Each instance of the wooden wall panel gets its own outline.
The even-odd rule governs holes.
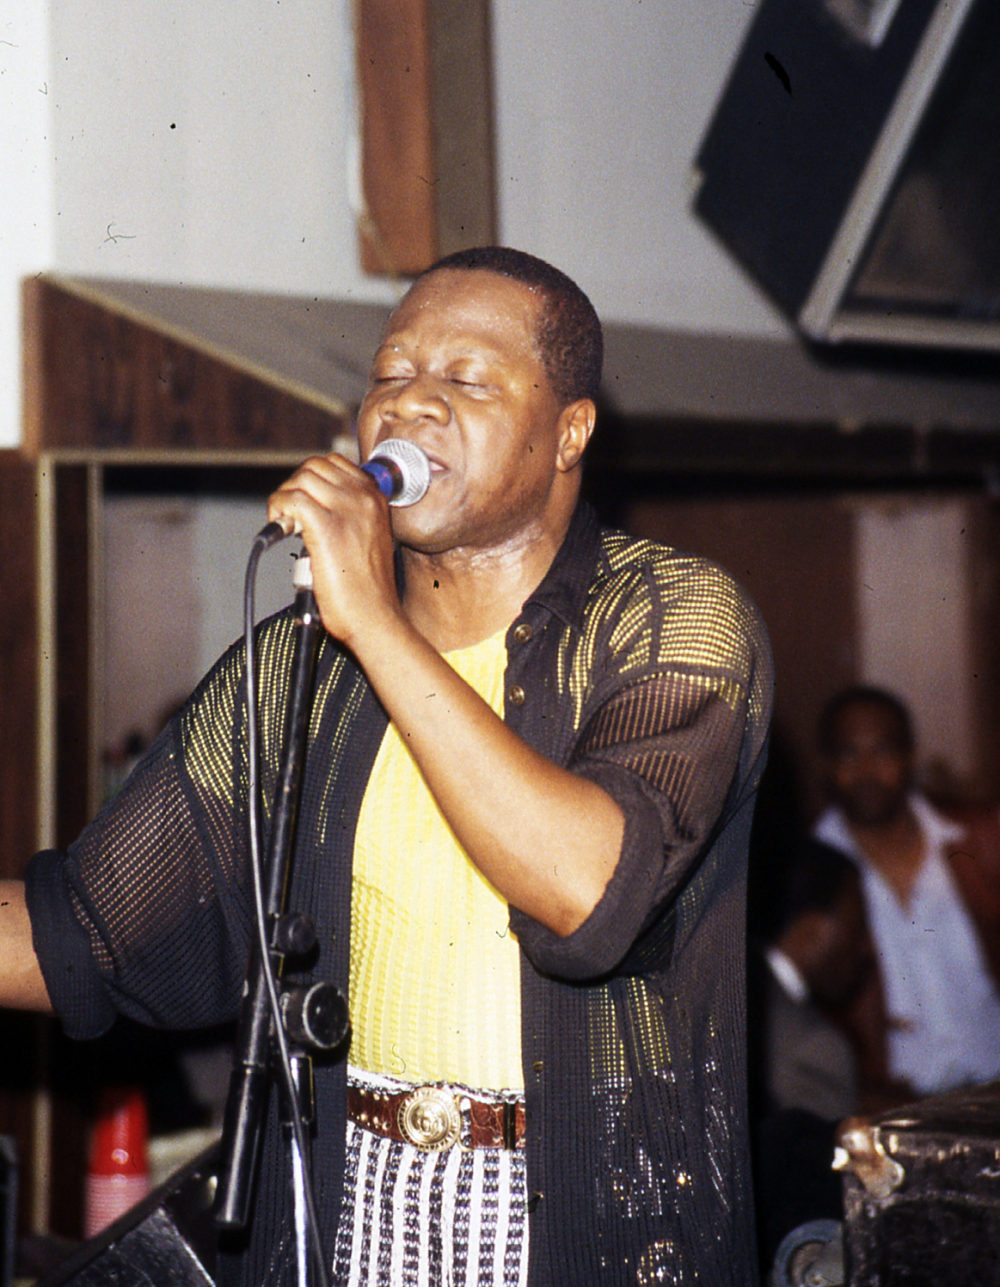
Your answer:
[[[14,451],[0,453],[0,539],[5,556],[0,563],[0,709],[4,714],[0,738],[0,875],[19,877],[38,846],[41,832],[39,778],[49,767],[41,763],[40,614],[41,558],[39,536],[42,518],[38,466]],[[52,1020],[25,1014],[0,1013],[0,1132],[14,1139],[20,1164],[18,1226],[21,1235],[42,1231],[79,1236],[84,1135],[78,1103],[80,1049],[63,1039]],[[86,545],[70,495],[64,494],[65,507],[56,528],[62,549],[64,597],[55,610],[64,613],[62,683],[56,702],[67,756],[56,797],[70,824],[79,821],[81,810],[73,808],[83,760],[77,741],[81,730],[79,711],[87,706],[87,686],[80,681],[78,640],[86,638]],[[74,573],[84,569],[78,582]]]
[[[93,623],[91,619],[94,566],[91,548],[91,500],[87,466],[65,464],[53,467],[54,541],[54,608],[55,664],[52,677],[55,685],[55,728],[52,842],[61,847],[73,840],[93,814],[99,770],[92,753],[94,695],[91,690]]]
[[[361,110],[362,176],[365,210],[359,229],[362,264],[366,271],[391,275],[416,273],[437,258],[437,236],[434,208],[434,171],[428,18],[424,0],[357,0],[357,61]]]
[[[37,845],[38,816],[36,740],[38,728],[37,519],[36,470],[15,451],[0,452],[0,541],[5,555],[0,562],[0,784],[0,877],[19,877]],[[0,1133],[14,1139],[21,1171],[20,1186],[22,1196],[33,1192],[36,1174],[33,1140],[33,1112],[38,1076],[39,1020],[32,1016],[0,1013]],[[23,1196],[18,1208],[21,1231],[29,1228],[30,1204]]]
[[[0,709],[3,718],[0,733],[0,876],[18,877],[35,848],[38,831],[35,749],[38,725],[37,668],[38,661],[37,570],[36,521],[37,514],[36,473],[34,467],[13,451],[0,452],[0,572]]]
[[[431,104],[436,165],[434,190],[439,255],[478,245],[492,244],[496,239],[496,183],[489,0],[433,0],[429,3],[433,94]]]
[[[634,502],[627,511],[626,524],[633,532],[712,558],[723,565],[742,583],[758,605],[770,633],[777,675],[774,733],[774,769],[783,771],[784,808],[791,822],[797,806],[804,816],[812,816],[819,804],[815,748],[815,724],[823,701],[837,689],[855,680],[858,672],[853,522],[850,506],[836,497],[779,495],[679,498]]]
[[[97,300],[41,277],[24,282],[23,303],[25,337],[25,452],[32,454],[54,449],[237,450],[241,452],[275,450],[326,450],[336,436],[349,431],[347,419],[231,363],[224,358],[146,324]]]
[[[1000,738],[996,735],[1000,724],[1000,670],[997,642],[1000,637],[1000,510],[995,499],[987,495],[970,505],[968,530],[970,541],[969,578],[973,644],[968,677],[970,700],[977,715],[977,735],[976,762],[978,770],[977,795],[996,804],[1000,795]]]

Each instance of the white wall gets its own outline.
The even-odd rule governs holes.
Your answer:
[[[785,325],[691,213],[693,159],[755,6],[752,0],[595,0],[569,5],[524,0],[493,0],[497,68],[498,170],[503,239],[550,258],[580,280],[603,316],[617,320],[728,333],[788,333]]]
[[[910,496],[860,503],[856,528],[857,571],[856,594],[860,677],[895,692],[912,708],[921,770],[927,774],[943,767],[951,780],[963,781],[976,771],[975,720],[972,708],[972,610],[970,577],[971,553],[967,507],[961,499]]]
[[[133,731],[148,741],[158,732],[164,715],[189,692],[220,654],[242,633],[245,568],[254,537],[266,520],[263,495],[217,499],[211,503],[187,495],[165,496],[121,493],[107,498],[102,508],[104,583],[98,618],[102,624],[105,680],[101,726],[102,746],[119,748]],[[275,547],[260,559],[255,587],[256,621],[288,605],[294,597],[292,556],[299,544],[291,540]]]
[[[19,318],[19,285],[21,278],[53,265],[53,150],[49,131],[52,90],[46,5],[36,0],[7,0],[0,12],[0,448],[16,446],[20,440],[21,352]]]
[[[383,284],[364,280],[357,265],[350,197],[353,67],[348,5],[329,0],[174,0],[166,5],[143,0],[107,0],[96,23],[93,6],[74,0],[52,0],[56,92],[54,122],[57,265],[73,272],[298,293],[386,296]]]
[[[122,497],[107,501],[103,507],[105,588],[97,616],[101,625],[105,679],[101,722],[103,746],[120,748],[129,734],[136,733],[147,743],[159,730],[165,710],[189,692],[199,673],[196,661],[201,620],[197,582],[192,573],[196,502],[188,498]]]
[[[383,301],[394,298],[391,286],[359,272],[354,231],[355,164],[353,43],[349,0],[107,0],[99,7],[76,0],[9,0],[1,27],[0,146],[15,183],[4,183],[3,256],[0,265],[0,357],[4,368],[0,445],[18,442],[15,281],[34,269]],[[500,238],[550,258],[578,277],[608,318],[729,332],[784,333],[784,323],[690,214],[691,160],[753,8],[749,0],[577,0],[569,9],[555,0],[493,0]]]

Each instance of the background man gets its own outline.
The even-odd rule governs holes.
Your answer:
[[[750,1025],[759,1240],[763,1267],[767,1272],[783,1236],[810,1219],[842,1219],[841,1179],[831,1170],[836,1123],[859,1110],[856,1052],[845,1031],[830,1018],[830,1010],[842,1006],[857,993],[871,973],[873,962],[857,867],[846,855],[815,840],[805,840],[794,850],[781,879],[771,888],[772,908],[768,939],[751,957]]]
[[[805,1109],[832,1123],[859,1110],[856,1055],[844,1031],[832,1022],[828,1015],[855,995],[871,973],[873,959],[857,867],[844,854],[817,841],[806,841],[796,852],[775,898],[774,923],[769,941],[763,948],[762,992],[759,999],[766,1110]]]
[[[1000,1074],[1000,850],[1000,829],[995,811],[982,811],[957,821],[937,810],[914,788],[914,738],[907,710],[894,695],[872,687],[856,687],[838,694],[827,704],[820,721],[820,741],[831,804],[815,826],[816,837],[848,854],[859,866],[877,961],[880,989],[870,989],[856,1013],[865,1043],[864,1073],[873,1089],[888,1084],[889,1097],[896,1100],[984,1082]]]
[[[748,1283],[754,1279],[744,1110],[743,929],[747,837],[764,751],[773,675],[761,621],[728,576],[712,565],[601,528],[578,500],[581,460],[594,425],[601,353],[600,326],[586,296],[560,272],[521,252],[488,248],[451,257],[420,277],[389,320],[357,423],[363,458],[388,437],[410,438],[428,453],[434,481],[418,505],[391,511],[361,469],[337,456],[310,459],[270,500],[269,517],[303,533],[324,626],[298,830],[291,905],[312,912],[323,936],[317,972],[349,993],[353,1029],[348,1057],[317,1068],[316,1180],[322,1218],[338,1284],[501,1282],[505,1284]],[[158,1024],[196,1026],[234,1013],[247,956],[246,767],[241,648],[221,659],[109,807],[66,854],[39,855],[30,868],[26,903],[41,969],[25,951],[25,896],[8,888],[8,997],[24,1005],[51,1002],[72,1034],[99,1034],[120,1012]],[[250,1245],[226,1270],[231,1280],[289,1282],[293,1267],[288,1182],[272,1122]],[[289,613],[260,628],[263,799],[273,798],[292,636]],[[415,1138],[409,1111],[421,1087],[458,1120],[460,1140]]]

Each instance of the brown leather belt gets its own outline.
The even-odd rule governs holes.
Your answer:
[[[440,1150],[457,1143],[466,1148],[519,1148],[524,1146],[525,1112],[523,1100],[482,1101],[442,1086],[419,1086],[398,1093],[349,1083],[347,1089],[347,1113],[353,1122],[365,1129],[393,1140],[408,1143],[426,1151]]]

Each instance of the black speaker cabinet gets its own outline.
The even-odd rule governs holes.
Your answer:
[[[850,341],[989,350],[1000,348],[1000,241],[995,230],[1000,197],[1000,4],[995,0],[761,0],[695,162],[701,179],[695,209],[809,338],[822,342]]]
[[[215,1277],[215,1245],[217,1236],[211,1210],[216,1180],[217,1148],[212,1148],[178,1171],[170,1179],[96,1237],[86,1242],[37,1282],[37,1287],[148,1287],[152,1284],[168,1284],[172,1287],[212,1287]]]

